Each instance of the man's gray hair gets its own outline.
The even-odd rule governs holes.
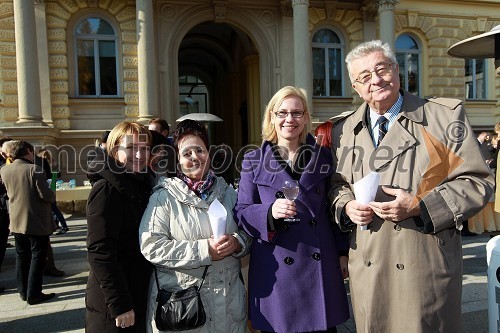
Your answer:
[[[384,43],[380,40],[374,40],[365,42],[357,46],[352,50],[348,54],[345,59],[351,82],[353,84],[356,78],[352,76],[356,75],[352,71],[352,62],[368,55],[375,52],[382,52],[386,58],[390,59],[393,64],[397,64],[397,60],[389,44],[388,43]]]

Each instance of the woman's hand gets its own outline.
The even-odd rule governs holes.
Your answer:
[[[343,279],[346,279],[348,276],[349,278],[348,263],[348,257],[346,256],[340,256],[339,258],[340,264],[340,268],[342,273]]]
[[[129,311],[119,315],[115,318],[115,321],[116,327],[126,328],[127,327],[133,326],[135,323],[135,313],[133,309]]]
[[[296,210],[296,206],[295,202],[290,200],[284,199],[276,199],[276,200],[272,206],[272,215],[274,219],[286,218],[290,218],[296,215],[297,214]]]
[[[223,259],[224,257],[218,254],[217,248],[218,246],[218,242],[216,242],[213,238],[213,237],[208,238],[209,252],[211,258],[213,261],[217,261]]]
[[[235,252],[240,252],[241,250],[241,245],[235,237],[231,235],[225,234],[217,240],[217,252],[220,256],[225,257],[229,256]]]

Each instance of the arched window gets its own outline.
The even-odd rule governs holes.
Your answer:
[[[312,41],[313,73],[313,96],[316,97],[324,96],[328,97],[343,96],[344,92],[343,85],[343,61],[344,45],[338,34],[331,30],[326,28],[318,31],[314,34]]]
[[[396,57],[399,65],[400,79],[402,88],[411,93],[416,95],[420,95],[420,78],[421,74],[419,69],[420,59],[420,50],[418,44],[414,38],[407,34],[403,34],[396,39]]]
[[[78,97],[114,97],[119,96],[118,81],[117,33],[110,23],[103,19],[98,17],[89,17],[84,19],[76,26],[75,35],[75,41],[76,71],[77,75],[76,84],[76,92]]]
[[[479,100],[486,99],[486,82],[485,59],[465,59],[465,87],[466,99],[475,99]]]

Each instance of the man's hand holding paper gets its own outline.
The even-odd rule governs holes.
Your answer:
[[[354,193],[356,200],[348,202],[345,207],[346,213],[352,221],[360,226],[362,230],[367,230],[367,225],[372,221],[374,212],[368,204],[375,199],[380,180],[380,175],[376,172],[372,172],[353,184]]]

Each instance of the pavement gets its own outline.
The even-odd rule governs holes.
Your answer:
[[[84,297],[89,268],[86,257],[85,241],[86,237],[86,219],[81,216],[67,216],[67,222],[70,229],[68,233],[61,235],[52,235],[51,239],[57,267],[67,273],[64,277],[44,277],[44,284],[43,291],[47,293],[54,292],[56,297],[44,303],[31,306],[21,300],[16,290],[15,267],[15,248],[8,248],[0,274],[0,286],[4,286],[8,289],[0,295],[0,332],[18,333],[73,332],[84,332],[85,322]],[[482,333],[488,331],[486,242],[493,236],[490,232],[472,237],[462,237],[464,266],[462,308],[464,333]],[[353,319],[351,319],[337,329],[339,333],[352,333],[356,332]],[[14,238],[9,236],[9,243],[14,244]]]

